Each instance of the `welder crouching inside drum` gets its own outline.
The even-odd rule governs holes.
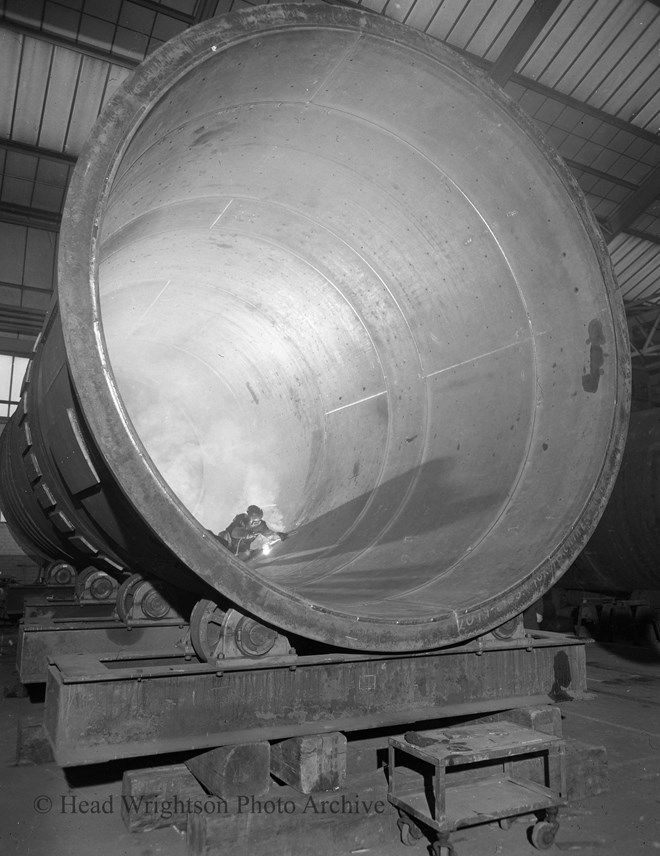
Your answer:
[[[263,511],[255,505],[250,505],[245,513],[238,514],[226,529],[219,532],[216,536],[225,547],[234,555],[241,559],[247,560],[262,551],[253,548],[253,543],[258,536],[265,538],[276,536],[284,541],[289,535],[285,532],[277,532],[269,528],[263,518]]]

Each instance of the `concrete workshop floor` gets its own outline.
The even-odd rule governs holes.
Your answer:
[[[610,791],[572,804],[560,813],[561,826],[550,852],[573,852],[581,856],[639,856],[660,850],[660,663],[640,648],[617,646],[603,647],[595,643],[587,646],[590,699],[562,704],[564,736],[608,748]],[[117,804],[122,787],[117,769],[89,768],[66,774],[53,763],[37,766],[15,766],[16,727],[21,717],[39,715],[44,706],[20,695],[20,687],[14,670],[16,630],[0,630],[0,716],[0,855],[7,856],[186,856],[185,834],[173,828],[131,834],[126,831]],[[538,852],[527,841],[525,831],[529,823],[519,820],[507,831],[491,825],[458,831],[451,837],[458,856],[529,856]],[[401,845],[393,817],[390,834],[353,853],[393,856],[427,854],[424,842],[412,848]],[[63,811],[61,805],[72,806],[72,799],[93,801],[114,811],[97,814]],[[293,840],[289,846],[282,842],[266,851],[275,856],[301,853]],[[246,846],[244,856],[261,856]]]

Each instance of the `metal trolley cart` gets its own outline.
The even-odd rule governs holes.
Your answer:
[[[398,809],[400,817],[398,824],[404,844],[413,844],[427,832],[431,832],[433,856],[455,856],[455,849],[449,842],[450,833],[457,829],[495,821],[506,829],[515,816],[535,813],[538,818],[531,831],[531,844],[540,849],[548,849],[553,843],[558,827],[558,808],[565,804],[566,781],[565,768],[565,745],[562,739],[508,722],[491,722],[427,732],[409,732],[404,739],[390,738],[388,799]]]

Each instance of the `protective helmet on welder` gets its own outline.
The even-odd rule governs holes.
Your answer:
[[[263,512],[260,508],[255,505],[250,505],[247,509],[248,526],[253,527],[258,525],[261,521],[263,517]]]

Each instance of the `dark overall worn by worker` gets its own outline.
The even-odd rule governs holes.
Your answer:
[[[271,530],[263,519],[263,510],[254,505],[250,505],[245,513],[238,514],[229,526],[217,534],[217,537],[225,547],[242,560],[248,558],[253,554],[252,544],[259,535],[266,537],[275,535],[284,541],[288,533]]]

